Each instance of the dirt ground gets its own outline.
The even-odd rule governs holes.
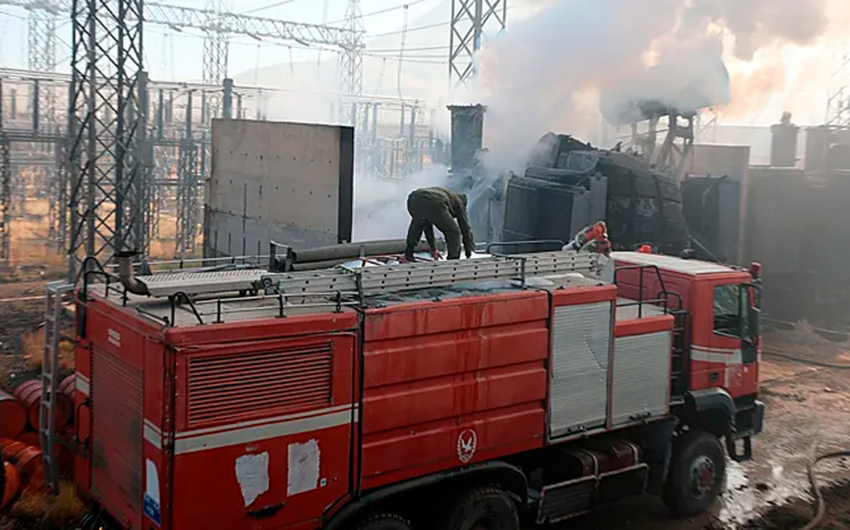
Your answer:
[[[850,337],[839,334],[820,332],[804,324],[770,331],[765,333],[765,351],[760,374],[762,395],[767,407],[765,430],[754,442],[754,459],[744,464],[729,463],[726,491],[710,514],[687,520],[672,520],[659,500],[647,497],[624,502],[610,509],[560,525],[558,530],[716,530],[721,529],[764,530],[797,529],[811,519],[814,509],[806,475],[807,464],[817,454],[850,448],[850,370],[815,366],[811,362],[850,366]],[[21,356],[22,335],[38,328],[43,319],[43,301],[0,301],[0,386],[9,389],[35,374],[27,360]],[[831,485],[826,490],[827,515],[819,529],[850,530],[850,461],[832,461],[819,466],[819,476]],[[38,268],[25,272],[22,282],[0,273],[0,300],[37,296],[43,292],[48,278]],[[0,517],[0,530],[27,527],[13,524]],[[777,357],[774,353],[790,354],[803,363]],[[15,279],[20,278],[22,271],[15,271]]]

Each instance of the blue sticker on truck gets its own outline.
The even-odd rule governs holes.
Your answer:
[[[156,466],[149,458],[146,462],[146,489],[144,497],[144,514],[153,522],[158,526],[161,526],[160,493],[158,474]]]

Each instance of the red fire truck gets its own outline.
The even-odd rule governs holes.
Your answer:
[[[524,523],[554,523],[643,491],[661,495],[675,514],[695,514],[713,502],[722,487],[726,455],[740,461],[751,457],[751,436],[760,433],[764,409],[758,395],[759,310],[757,268],[747,271],[714,264],[637,252],[606,255],[560,251],[444,262],[428,262],[283,273],[260,270],[208,270],[135,276],[127,256],[120,257],[120,275],[89,271],[77,294],[77,487],[93,508],[89,526],[135,529],[357,529],[362,530],[465,529],[516,530]]]

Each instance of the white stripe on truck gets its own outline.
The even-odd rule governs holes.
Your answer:
[[[175,454],[183,454],[243,444],[342,426],[358,421],[358,411],[349,404],[340,406],[281,417],[240,423],[211,428],[186,431],[177,433],[174,448]]]

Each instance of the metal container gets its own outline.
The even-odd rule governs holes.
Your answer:
[[[469,106],[448,106],[451,116],[451,154],[452,172],[456,174],[472,171],[476,164],[476,158],[483,145],[483,119],[486,108],[481,105],[473,105]]]
[[[43,464],[42,457],[42,452],[39,448],[28,445],[21,442],[14,441],[10,443],[4,443],[3,450],[3,459],[13,464],[20,475],[22,484],[28,489],[37,489],[43,487],[45,483]]]
[[[38,431],[39,425],[40,406],[42,387],[41,382],[37,380],[32,380],[21,384],[15,390],[15,394],[20,404],[25,410],[28,423],[32,429]],[[54,424],[56,428],[61,428],[67,425],[72,420],[68,411],[73,407],[67,403],[67,399],[60,393],[57,397],[57,404],[54,419]]]
[[[771,144],[770,165],[773,167],[795,167],[797,156],[797,146],[799,127],[791,123],[789,114],[785,113],[780,124],[771,126],[772,143]]]
[[[589,213],[590,193],[586,189],[568,184],[518,176],[513,176],[509,181],[506,194],[505,213],[502,241],[507,242],[539,240],[553,240],[568,241],[581,229],[589,224]],[[513,252],[532,252],[537,249],[532,246],[518,246]]]
[[[17,441],[31,446],[40,447],[40,438],[38,433],[33,431],[25,431],[15,439]]]
[[[807,172],[824,172],[828,170],[827,163],[829,150],[832,142],[832,131],[829,126],[824,125],[820,126],[806,128],[804,168]]]
[[[75,410],[76,375],[77,374],[71,374],[60,382],[58,389],[62,399],[57,403],[62,404],[67,408],[66,412],[69,419],[69,424],[74,422]]]
[[[60,476],[71,478],[74,472],[75,456],[75,452],[72,450],[71,445],[75,432],[74,426],[70,425],[59,433],[59,440],[56,444],[57,465]]]
[[[27,417],[24,408],[20,405],[15,397],[4,392],[0,391],[0,438],[16,438],[24,431],[27,421]]]
[[[7,462],[2,463],[5,479],[3,482],[4,488],[0,493],[0,510],[2,510],[6,507],[17,497],[20,490],[20,475],[13,465]]]

